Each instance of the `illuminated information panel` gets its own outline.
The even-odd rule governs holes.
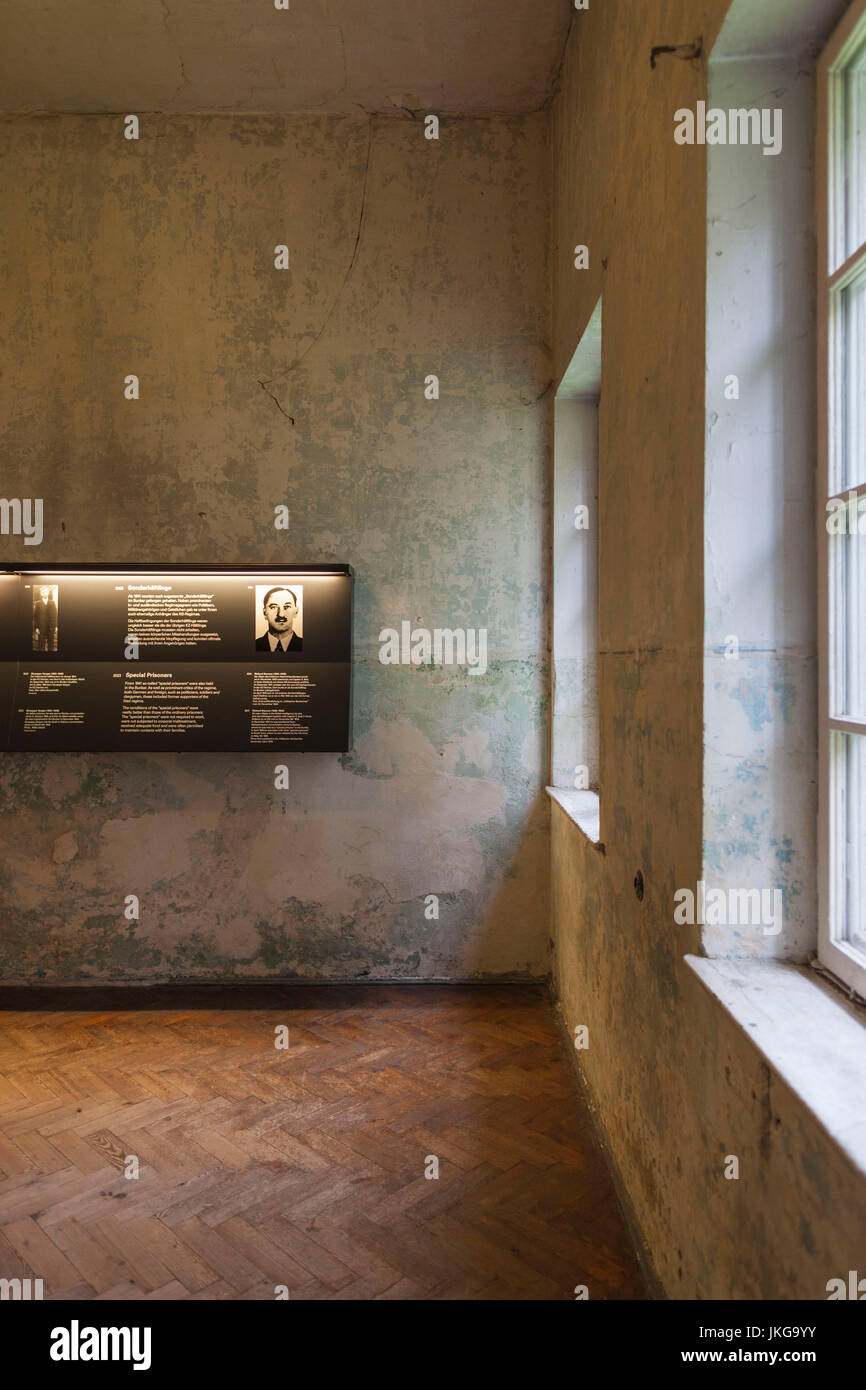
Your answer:
[[[111,751],[220,750],[345,751],[350,747],[352,571],[347,564],[274,569],[118,568],[78,566],[39,570],[20,567],[0,572],[0,744],[7,751]]]

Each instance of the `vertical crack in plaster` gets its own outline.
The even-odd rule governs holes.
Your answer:
[[[296,360],[288,367],[283,375],[288,375],[295,371],[320,340],[334,315],[356,263],[360,246],[367,205],[367,191],[372,149],[374,117],[371,113],[368,124],[368,139],[357,231],[350,261],[339,288],[320,328],[313,340]]]
[[[169,27],[169,21],[171,13],[166,0],[160,0],[163,13],[163,24],[166,36],[177,50],[177,45]],[[178,49],[177,58],[181,74],[181,80],[177,85],[172,96],[172,102],[184,86],[192,85],[187,77],[183,60]]]
[[[348,88],[348,75],[344,34],[342,26],[338,24],[338,29],[341,47],[341,54],[343,73],[343,81],[341,90],[341,94],[346,92]]]

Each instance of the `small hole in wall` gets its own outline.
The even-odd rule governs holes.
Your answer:
[[[634,889],[638,901],[642,901],[644,896],[644,880],[641,870],[638,870],[634,878]]]

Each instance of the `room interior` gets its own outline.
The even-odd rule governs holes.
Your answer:
[[[834,83],[856,98],[863,6],[843,0],[516,0],[511,4],[366,0],[4,1],[0,87],[2,460],[0,642],[0,1277],[55,1301],[825,1300],[862,1265],[866,1230],[865,871],[864,649],[855,635],[866,573],[855,549],[866,474],[833,462],[863,376],[839,386],[836,302],[855,306],[864,229],[835,233]],[[832,607],[842,554],[824,518],[829,495],[848,498],[847,605]],[[834,652],[850,623],[848,704],[835,708]]]

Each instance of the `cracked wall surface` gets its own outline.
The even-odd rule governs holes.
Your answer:
[[[289,754],[291,791],[274,793],[272,754],[8,755],[0,763],[0,975],[6,981],[250,978],[537,978],[548,970],[548,818],[541,796],[547,768],[546,508],[551,376],[547,314],[548,156],[546,115],[442,123],[439,142],[424,140],[422,124],[400,118],[142,117],[139,141],[125,141],[121,117],[4,118],[0,134],[7,213],[1,228],[4,312],[0,335],[6,409],[0,428],[5,496],[43,496],[46,528],[38,562],[194,562],[214,565],[346,560],[355,567],[354,746],[348,755]],[[406,619],[419,626],[488,629],[488,672],[380,665],[378,633]],[[34,560],[36,551],[11,535],[0,539],[3,561]],[[140,921],[125,921],[122,901],[132,892],[141,898]],[[274,506],[290,506],[290,532],[274,531]],[[123,399],[126,374],[140,376],[140,400]],[[275,245],[290,246],[290,270],[274,270]],[[440,400],[424,400],[424,377],[440,376]],[[439,920],[424,916],[428,894],[439,897]]]

